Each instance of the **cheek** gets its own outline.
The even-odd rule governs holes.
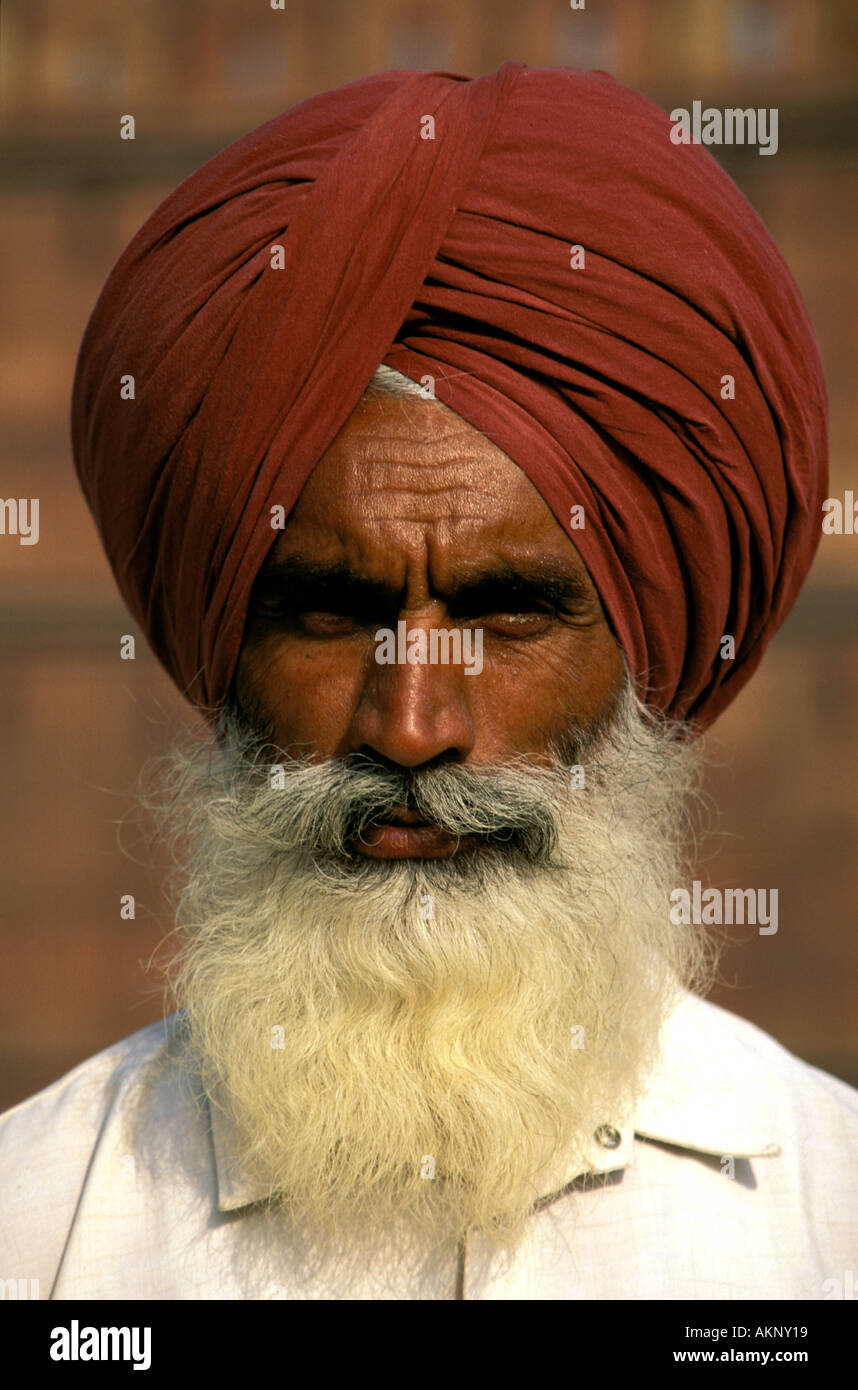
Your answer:
[[[565,629],[550,641],[507,648],[486,661],[482,676],[474,684],[475,706],[485,710],[487,717],[496,719],[502,711],[507,727],[563,725],[572,717],[584,723],[603,717],[622,690],[625,675],[622,653],[606,624],[583,630]]]
[[[604,714],[621,693],[625,680],[625,670],[623,654],[606,624],[594,632],[593,639],[578,656],[575,693],[582,706],[582,710],[590,718],[596,718]]]
[[[362,658],[355,652],[353,661],[340,649],[313,647],[273,639],[261,642],[244,652],[239,662],[237,688],[238,697],[246,707],[255,706],[273,726],[280,742],[310,740],[318,742],[328,734],[336,743],[347,725],[360,681]]]

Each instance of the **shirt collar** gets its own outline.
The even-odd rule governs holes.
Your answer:
[[[663,1029],[661,1059],[633,1116],[608,1116],[595,1133],[584,1159],[569,1160],[560,1154],[541,1184],[542,1193],[536,1205],[542,1209],[574,1181],[587,1175],[607,1174],[632,1165],[634,1137],[653,1140],[695,1152],[723,1157],[744,1158],[777,1156],[782,1151],[756,1113],[756,1098],[742,1082],[743,1072],[725,1053],[724,1012],[685,992]],[[264,1199],[264,1193],[243,1174],[227,1118],[216,1106],[209,1106],[217,1179],[219,1211],[233,1211]]]

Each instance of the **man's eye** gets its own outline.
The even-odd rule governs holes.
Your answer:
[[[361,619],[355,614],[338,608],[320,608],[314,609],[297,607],[294,602],[287,599],[260,600],[255,606],[255,612],[265,619],[291,623],[309,629],[325,629],[345,625],[353,625]]]
[[[299,607],[294,600],[272,598],[259,600],[254,609],[262,618],[277,623],[285,623],[311,636],[334,636],[353,632],[361,627],[396,626],[397,616],[378,613],[364,613],[348,606],[308,608]],[[446,627],[467,626],[482,627],[501,636],[524,637],[538,635],[548,627],[555,615],[552,608],[524,610],[487,610],[454,613],[439,626]]]
[[[309,632],[328,632],[351,628],[360,623],[360,619],[355,614],[332,609],[321,609],[300,611],[295,616],[302,627]]]
[[[551,622],[552,614],[545,610],[534,610],[526,612],[497,612],[485,615],[476,625],[482,624],[497,630],[511,634],[528,635],[542,631]]]

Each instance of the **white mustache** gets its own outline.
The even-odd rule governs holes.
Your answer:
[[[258,763],[239,793],[242,814],[253,821],[265,811],[269,827],[277,835],[283,848],[325,855],[350,857],[350,844],[369,828],[405,810],[457,837],[477,837],[535,863],[548,863],[557,841],[557,819],[553,808],[565,788],[568,775],[564,767],[538,768],[530,764],[478,770],[457,765],[417,771],[386,769],[363,757],[313,763],[306,759],[292,759],[276,764],[276,780]]]

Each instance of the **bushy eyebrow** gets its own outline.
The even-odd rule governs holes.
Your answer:
[[[553,561],[500,562],[467,573],[446,592],[437,593],[451,613],[521,611],[535,604],[563,607],[593,602],[594,592],[586,577]],[[327,603],[343,604],[353,611],[400,610],[405,598],[404,591],[351,570],[348,566],[321,564],[301,556],[290,556],[267,562],[257,579],[252,596],[252,603],[280,601],[292,608],[322,607]]]
[[[533,604],[543,604],[559,608],[593,601],[594,595],[591,585],[586,578],[553,562],[526,563],[493,565],[481,573],[470,576],[462,581],[448,599],[448,607],[452,610],[464,604],[470,608],[485,611],[523,610]]]
[[[251,602],[289,601],[291,606],[316,599],[320,601],[347,600],[363,605],[372,604],[391,607],[399,596],[391,586],[358,574],[344,565],[325,565],[296,556],[267,562],[256,581]]]

